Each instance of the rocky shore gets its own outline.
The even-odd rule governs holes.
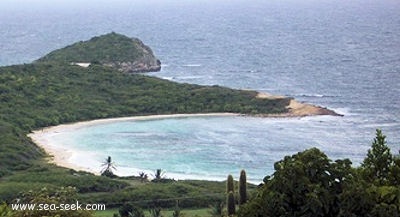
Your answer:
[[[327,108],[310,104],[296,101],[295,99],[291,99],[289,104],[286,108],[288,109],[288,112],[276,114],[264,114],[258,115],[256,116],[269,117],[301,117],[310,116],[323,115],[340,116],[344,116],[340,114],[339,114],[332,110]],[[259,93],[256,98],[271,99],[286,98],[285,96],[281,96],[273,95],[266,93]]]

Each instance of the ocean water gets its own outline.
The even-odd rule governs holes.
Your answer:
[[[168,119],[155,121],[123,122],[123,126],[105,125],[81,130],[72,138],[63,137],[63,141],[71,141],[71,147],[84,150],[92,156],[87,163],[99,168],[100,162],[109,155],[115,159],[122,173],[136,172],[141,170],[150,171],[160,168],[165,169],[168,176],[210,179],[222,179],[229,173],[238,174],[241,168],[246,169],[251,180],[256,182],[273,172],[273,163],[285,156],[312,147],[318,147],[332,158],[350,158],[356,166],[361,162],[372,141],[376,127],[382,129],[393,152],[397,153],[400,147],[400,2],[396,0],[334,0],[330,1],[310,0],[301,1],[291,0],[252,1],[236,0],[150,1],[106,0],[94,1],[5,0],[0,2],[0,65],[28,63],[55,49],[60,48],[77,41],[113,31],[140,38],[151,47],[163,64],[162,71],[150,75],[180,82],[212,85],[216,84],[236,88],[251,89],[295,97],[299,100],[331,108],[346,116],[342,117],[317,117],[286,119],[275,119],[235,117]]]

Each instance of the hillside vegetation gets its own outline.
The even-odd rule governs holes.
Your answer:
[[[99,64],[116,68],[121,71],[126,72],[140,72],[159,71],[161,68],[161,62],[154,56],[153,51],[140,40],[136,38],[130,38],[126,36],[112,32],[108,34],[94,37],[87,41],[81,41],[60,49],[53,51],[35,62],[51,62],[72,64],[75,63],[86,63]]]

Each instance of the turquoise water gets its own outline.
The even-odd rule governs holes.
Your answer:
[[[249,171],[251,180],[259,181],[272,172],[273,162],[287,155],[316,145],[333,158],[349,157],[356,164],[361,161],[371,143],[376,128],[381,128],[387,136],[389,145],[395,153],[400,147],[400,0],[329,0],[253,0],[250,5],[248,0],[194,0],[190,1],[170,0],[114,0],[96,0],[80,1],[76,0],[40,1],[20,0],[1,0],[0,5],[0,65],[18,64],[30,62],[55,49],[101,34],[113,31],[140,38],[152,48],[163,64],[162,70],[151,75],[175,81],[211,85],[216,84],[235,88],[252,89],[290,96],[300,100],[331,108],[345,115],[344,117],[321,117],[297,119],[219,118],[201,118],[136,122],[131,126],[99,126],[100,129],[90,128],[76,132],[76,136],[65,136],[60,142],[71,144],[72,148],[79,144],[88,151],[72,157],[77,162],[97,168],[101,161],[109,155],[114,158],[121,173],[130,173],[134,169],[151,171],[160,168],[165,169],[170,177],[187,177],[221,179],[228,173],[238,174],[240,169],[244,168]]]
[[[353,124],[344,122],[341,117],[319,117],[296,118],[289,119],[242,117],[204,117],[176,118],[141,121],[127,121],[89,126],[65,133],[60,133],[53,139],[58,143],[66,145],[75,150],[80,150],[69,160],[73,163],[87,167],[94,171],[100,171],[100,164],[107,156],[111,156],[116,163],[118,175],[137,175],[141,170],[151,174],[158,168],[165,170],[168,177],[178,179],[195,179],[224,180],[228,174],[238,175],[241,169],[246,169],[250,181],[260,183],[264,176],[273,172],[273,163],[288,155],[313,147],[317,147],[326,152],[331,159],[350,158],[356,163],[360,163],[364,156],[370,144],[353,141],[361,141],[363,137],[367,137],[371,134],[358,135],[359,139],[345,137],[356,132],[348,132],[338,131],[332,122],[348,125]],[[327,129],[321,136],[321,128]]]

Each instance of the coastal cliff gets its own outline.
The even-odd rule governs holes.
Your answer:
[[[144,44],[140,39],[132,38],[119,34],[113,32],[102,36],[94,37],[87,41],[81,41],[61,49],[56,50],[37,60],[36,62],[59,62],[87,67],[93,64],[99,64],[105,66],[111,67],[119,71],[128,73],[149,72],[159,71],[161,68],[161,61],[156,58],[151,48]]]

